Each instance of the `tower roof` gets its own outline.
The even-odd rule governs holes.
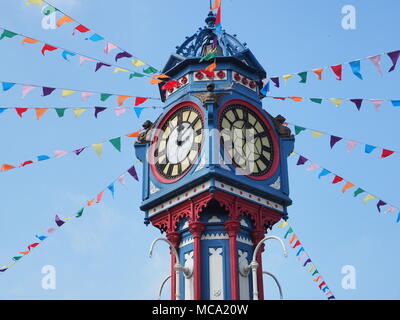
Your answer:
[[[208,54],[212,51],[216,51],[216,56],[218,60],[222,58],[236,60],[236,63],[241,63],[259,73],[261,78],[266,77],[266,73],[264,69],[252,53],[250,49],[246,48],[247,44],[238,40],[236,34],[232,35],[223,30],[222,29],[218,36],[217,28],[215,24],[216,20],[216,16],[211,10],[205,20],[206,25],[204,27],[200,27],[192,36],[186,37],[185,41],[179,46],[176,47],[176,53],[172,54],[162,72],[167,72],[179,65],[183,66],[197,61]]]

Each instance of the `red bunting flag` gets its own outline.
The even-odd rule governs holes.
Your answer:
[[[54,51],[59,48],[46,44],[45,44],[42,49],[41,51],[43,56],[44,56],[46,51]]]
[[[343,179],[343,178],[339,176],[336,175],[332,182],[332,184],[336,184],[344,180]]]
[[[16,108],[16,111],[18,115],[22,118],[23,113],[27,112],[28,108]]]
[[[144,97],[136,97],[135,102],[135,106],[138,106],[142,104],[148,100],[148,98]]]
[[[337,77],[337,80],[340,81],[342,80],[342,66],[340,63],[339,65],[333,66],[331,66],[331,68]]]
[[[30,164],[33,164],[33,161],[29,160],[30,161],[26,161],[21,164],[20,167],[23,167]]]
[[[393,154],[395,152],[390,150],[384,149],[383,148],[381,158],[385,158]]]
[[[177,81],[175,80],[172,80],[168,81],[163,87],[162,85],[162,90],[166,90],[173,89],[179,86],[181,84]]]
[[[90,29],[82,25],[78,25],[75,29],[82,33],[86,33],[86,32],[90,31]]]

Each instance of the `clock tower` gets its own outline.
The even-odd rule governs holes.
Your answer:
[[[145,223],[153,225],[166,235],[175,250],[171,250],[171,298],[217,300],[253,299],[253,282],[258,286],[259,299],[263,299],[262,263],[261,250],[257,256],[258,267],[255,279],[249,268],[255,248],[269,230],[281,219],[287,217],[287,207],[292,203],[289,197],[287,157],[293,151],[294,139],[289,129],[283,125],[285,120],[281,115],[274,117],[262,108],[262,87],[266,72],[249,49],[235,37],[225,32],[217,32],[215,25],[216,16],[210,12],[206,20],[206,25],[185,41],[169,59],[163,71],[170,79],[171,86],[159,85],[161,98],[165,105],[162,113],[155,122],[146,121],[143,131],[135,145],[137,158],[143,163],[143,191],[141,209],[145,214]],[[177,262],[183,267],[176,272],[176,266]]]

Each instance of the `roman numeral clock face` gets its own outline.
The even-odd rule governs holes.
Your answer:
[[[228,158],[234,166],[243,174],[253,179],[260,180],[266,179],[273,175],[278,165],[279,145],[273,141],[277,141],[273,128],[263,114],[254,107],[239,103],[232,103],[222,109],[219,119],[219,126],[221,134],[221,145],[223,146],[225,162]]]
[[[191,168],[196,161],[201,151],[201,147],[203,139],[203,132],[204,126],[203,121],[203,117],[199,109],[193,105],[184,105],[177,108],[173,112],[166,115],[159,125],[159,132],[153,142],[153,146],[151,153],[153,160],[151,164],[151,168],[154,175],[158,180],[164,183],[171,183],[176,181],[183,177]]]

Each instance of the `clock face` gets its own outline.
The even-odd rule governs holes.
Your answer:
[[[241,103],[232,103],[223,108],[219,120],[219,126],[221,134],[221,144],[233,165],[239,169],[243,173],[251,178],[258,179],[266,179],[269,173],[273,173],[276,161],[277,152],[274,145],[271,133],[275,133],[263,115],[254,108]]]
[[[171,183],[177,181],[187,173],[198,158],[200,152],[203,139],[203,117],[199,109],[193,105],[187,103],[175,109],[176,110],[169,114],[161,122],[159,128],[159,132],[154,142],[154,147],[151,152],[154,160],[152,163],[152,170],[157,179],[165,183]]]

